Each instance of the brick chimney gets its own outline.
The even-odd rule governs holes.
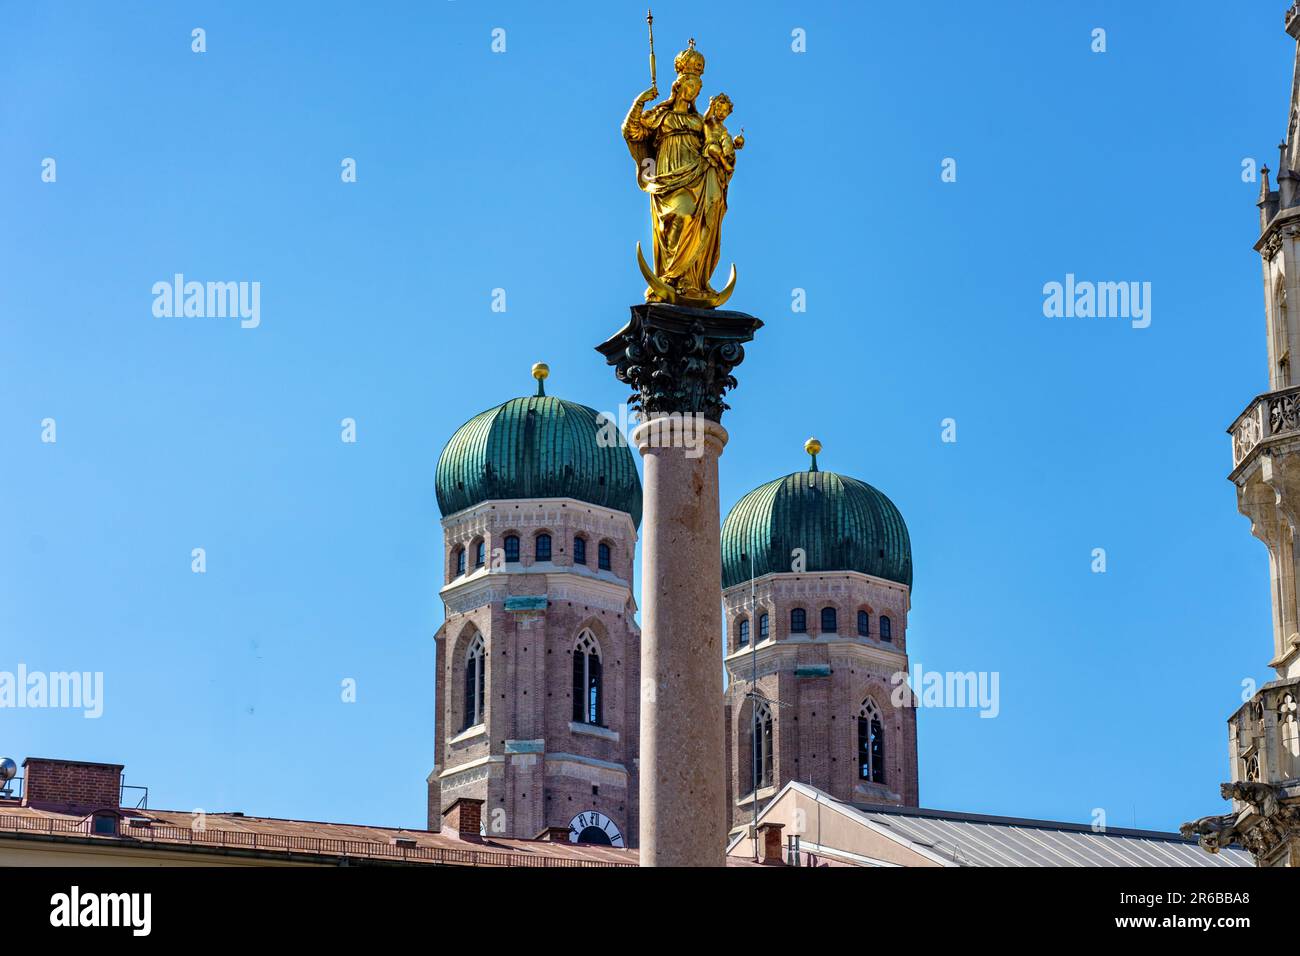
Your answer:
[[[480,830],[484,800],[462,797],[456,799],[442,814],[441,834],[469,841],[482,841]]]
[[[784,865],[782,832],[783,824],[771,822],[765,822],[758,825],[760,862],[767,865]]]
[[[83,813],[98,809],[119,807],[123,765],[29,757],[23,763],[23,802],[25,806],[74,813]]]
[[[570,829],[566,826],[548,826],[538,833],[534,839],[540,841],[559,843],[565,843],[570,842]]]

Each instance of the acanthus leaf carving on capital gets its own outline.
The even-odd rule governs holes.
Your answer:
[[[650,303],[632,307],[632,319],[624,329],[597,348],[615,368],[616,379],[634,388],[630,403],[646,421],[662,414],[698,414],[717,423],[728,406],[722,396],[739,384],[731,371],[744,361],[744,346],[763,322],[743,313]]]

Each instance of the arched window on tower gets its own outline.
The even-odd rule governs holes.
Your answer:
[[[1283,695],[1278,703],[1277,721],[1281,740],[1281,768],[1289,778],[1300,775],[1300,708],[1294,695],[1288,693]]]
[[[482,568],[485,563],[485,542],[480,539],[475,543],[475,568]]]
[[[737,646],[741,647],[748,646],[750,639],[750,623],[748,618],[743,618],[738,622],[737,633]]]
[[[773,785],[773,719],[770,707],[766,702],[761,702],[754,711],[753,736],[753,777],[757,789],[769,787]]]
[[[552,558],[552,540],[550,534],[542,533],[537,535],[535,543],[535,560],[539,562],[549,562]]]
[[[835,607],[825,607],[821,610],[820,619],[820,629],[822,633],[831,634],[837,633],[837,613]]]
[[[758,640],[761,641],[768,639],[769,635],[769,615],[765,612],[759,616]]]
[[[579,637],[573,652],[573,722],[599,726],[603,726],[603,692],[601,672],[601,658],[599,644],[590,630],[584,630]]]
[[[857,613],[857,632],[859,636],[866,637],[870,637],[869,620],[869,612],[860,609]]]
[[[607,571],[611,570],[611,550],[609,545],[602,541],[598,546],[598,569]]]
[[[871,699],[867,698],[862,704],[858,716],[858,762],[860,779],[881,784],[885,784],[885,751],[883,729],[880,711]]]
[[[1279,389],[1289,387],[1290,381],[1288,310],[1286,287],[1283,277],[1278,279],[1275,297],[1274,352],[1276,359],[1276,372],[1277,380],[1275,388]]]
[[[466,653],[465,671],[464,730],[482,723],[485,717],[486,661],[485,645],[481,634],[475,634]]]
[[[891,620],[888,616],[882,615],[879,620],[880,641],[892,641],[892,625]]]
[[[456,575],[461,576],[465,574],[466,568],[466,553],[464,547],[458,547],[455,552],[456,568]]]
[[[792,633],[806,633],[807,628],[806,615],[806,611],[801,608],[796,608],[791,610],[790,623],[790,629]]]
[[[575,564],[586,566],[587,563],[586,550],[586,540],[579,536],[575,536],[573,544],[573,559]]]
[[[520,559],[520,538],[516,535],[507,535],[504,540],[504,555],[506,563],[517,563]]]

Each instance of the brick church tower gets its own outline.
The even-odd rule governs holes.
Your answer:
[[[437,464],[436,485],[445,543],[444,586],[445,622],[436,634],[437,762],[428,779],[429,829],[441,829],[445,813],[480,813],[486,837],[545,838],[628,846],[636,842],[640,640],[631,585],[634,551],[641,514],[641,488],[630,448],[609,442],[594,409],[544,395],[545,365],[538,364],[536,396],[513,399],[473,417],[452,435]]]
[[[733,835],[750,822],[756,790],[759,808],[790,779],[812,784],[838,799],[861,803],[918,806],[916,708],[895,705],[893,675],[907,672],[906,634],[912,577],[911,543],[901,514],[885,494],[857,479],[817,469],[818,442],[813,438],[804,446],[812,456],[810,468],[766,483],[743,497],[726,517],[721,533],[724,615],[727,628],[726,691],[729,825]]]

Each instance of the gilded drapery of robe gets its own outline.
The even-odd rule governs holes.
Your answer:
[[[627,118],[622,132],[637,166],[638,187],[651,196],[654,272],[680,294],[693,295],[713,292],[708,282],[720,259],[720,230],[725,207],[726,187],[703,155],[704,136],[703,119],[697,112],[676,111],[669,101]],[[645,162],[653,159],[653,168]]]

